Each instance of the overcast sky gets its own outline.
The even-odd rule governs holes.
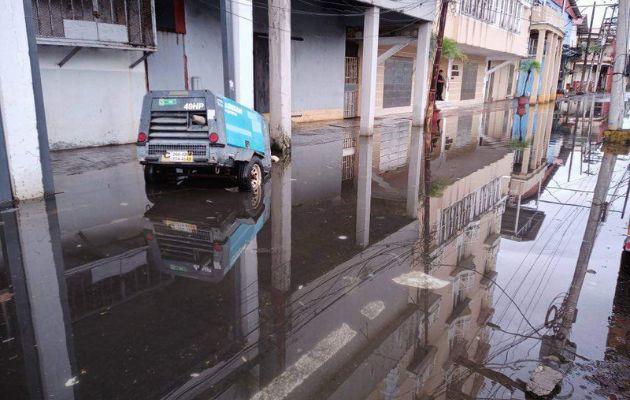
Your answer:
[[[594,1],[598,4],[595,11],[594,27],[598,27],[601,23],[606,7],[599,5],[608,4],[616,4],[619,2],[617,0],[577,0],[578,5],[582,15],[588,15],[589,20],[591,17],[592,9],[591,5],[592,5]],[[612,9],[609,8],[607,15],[608,17],[611,15]]]

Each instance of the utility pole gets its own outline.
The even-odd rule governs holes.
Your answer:
[[[627,29],[628,17],[628,0],[619,0],[618,9],[617,27],[616,32],[615,55],[611,95],[611,101],[608,124],[608,129],[613,130],[622,129],[625,95],[625,86],[624,71],[626,66],[628,41],[628,33]]]

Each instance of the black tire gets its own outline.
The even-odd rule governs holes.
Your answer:
[[[168,168],[155,165],[151,164],[147,164],[144,168],[144,175],[145,183],[150,184],[155,184],[164,182],[168,180],[169,174],[171,172]]]
[[[251,160],[247,163],[244,162],[240,163],[238,171],[238,186],[240,191],[247,192],[254,190],[262,190],[264,176],[263,167],[259,157],[253,156]]]

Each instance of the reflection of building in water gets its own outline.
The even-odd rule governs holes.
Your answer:
[[[526,105],[515,115],[510,144],[515,150],[514,162],[510,184],[510,198],[509,205],[504,216],[502,232],[509,237],[518,240],[530,240],[536,236],[544,218],[544,214],[530,207],[521,207],[521,202],[530,198],[537,197],[544,186],[551,178],[559,163],[559,149],[555,145],[551,147],[551,134],[553,123],[553,107],[550,103],[533,106]]]
[[[481,364],[489,349],[485,324],[492,314],[492,283],[496,275],[495,266],[500,238],[499,234],[502,214],[507,191],[507,182],[503,177],[509,173],[511,166],[511,154],[507,154],[496,161],[460,179],[444,188],[442,195],[431,198],[431,210],[430,225],[435,233],[433,237],[432,259],[429,272],[433,278],[448,283],[443,288],[432,290],[429,295],[428,324],[428,343],[419,349],[415,362],[411,368],[418,377],[420,391],[424,394],[441,394],[440,398],[452,398],[451,392],[463,393],[474,398],[483,379],[474,375],[467,379],[461,377],[471,374],[457,361],[460,357]],[[420,324],[420,340],[424,336],[424,325]]]
[[[495,266],[500,238],[501,218],[507,194],[507,178],[512,167],[512,154],[503,147],[492,144],[501,142],[502,136],[492,128],[488,128],[485,135],[491,140],[479,143],[477,138],[461,141],[464,148],[455,146],[442,157],[436,154],[431,164],[432,179],[430,204],[431,252],[429,273],[431,278],[425,279],[421,250],[424,244],[420,240],[416,245],[412,271],[397,278],[400,283],[409,286],[409,295],[421,314],[415,336],[416,342],[400,360],[369,398],[423,398],[430,395],[436,398],[455,398],[456,394],[474,397],[483,382],[483,378],[460,365],[465,361],[480,364],[486,358],[489,348],[485,324],[492,315],[493,282],[496,276]],[[501,129],[504,113],[498,113],[491,124]],[[428,326],[427,339],[425,343],[425,326]],[[441,140],[446,134],[441,132]]]
[[[294,161],[273,171],[271,201],[240,203],[241,195],[223,190],[200,190],[192,186],[179,187],[176,193],[148,193],[148,204],[143,191],[123,194],[142,198],[136,214],[121,206],[118,213],[130,213],[122,218],[112,215],[89,219],[66,214],[59,214],[68,231],[62,239],[64,259],[56,262],[60,297],[42,297],[57,308],[45,320],[23,308],[10,316],[10,324],[33,318],[33,329],[50,328],[51,338],[68,337],[67,343],[38,342],[40,352],[55,356],[69,367],[56,370],[62,383],[75,378],[74,392],[81,398],[246,398],[335,399],[398,397],[409,398],[414,392],[443,392],[447,378],[450,389],[475,395],[480,382],[474,378],[459,384],[457,356],[476,361],[487,351],[482,327],[490,314],[500,215],[506,188],[503,179],[511,168],[511,153],[500,145],[501,122],[492,123],[499,128],[483,128],[463,147],[453,146],[431,161],[436,183],[432,190],[430,222],[435,233],[432,247],[437,259],[431,274],[445,285],[431,292],[426,314],[414,288],[399,284],[399,278],[418,268],[419,220],[406,217],[405,196],[417,197],[417,190],[407,191],[406,164],[385,172],[378,169],[384,160],[400,163],[399,151],[418,164],[421,141],[404,139],[405,147],[377,144],[375,138],[356,140],[337,135],[333,140],[295,139]],[[50,374],[50,364],[34,366],[20,358],[12,364],[40,375]],[[424,315],[429,324],[429,343],[423,342]],[[346,157],[354,157],[351,176],[346,175]],[[362,180],[374,190],[361,192],[355,186]],[[113,197],[109,201],[120,205],[125,199]],[[46,389],[64,393],[66,386]],[[372,163],[359,161],[371,155]],[[12,307],[14,300],[2,301]]]

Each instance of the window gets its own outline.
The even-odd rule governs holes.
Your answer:
[[[36,35],[39,44],[64,45],[70,42],[73,46],[79,44],[85,47],[102,47],[114,45],[118,48],[132,47],[136,49],[148,49],[153,50],[155,46],[153,19],[152,0],[96,0],[92,1],[82,0],[31,0],[33,7],[37,31]]]
[[[456,276],[453,282],[453,310],[466,298],[466,295],[471,288],[473,287],[475,278],[475,272],[471,271],[463,272]]]
[[[478,64],[474,63],[467,62],[463,64],[462,82],[461,87],[460,100],[467,100],[474,99],[476,94],[477,85],[478,69]]]
[[[413,68],[413,58],[391,57],[384,62],[384,80],[383,103],[383,108],[401,107],[411,105],[412,82]]]
[[[470,317],[462,317],[454,321],[449,328],[448,334],[449,344],[449,348],[452,352],[457,343],[463,343],[465,339],[465,334],[468,328],[468,324]]]

